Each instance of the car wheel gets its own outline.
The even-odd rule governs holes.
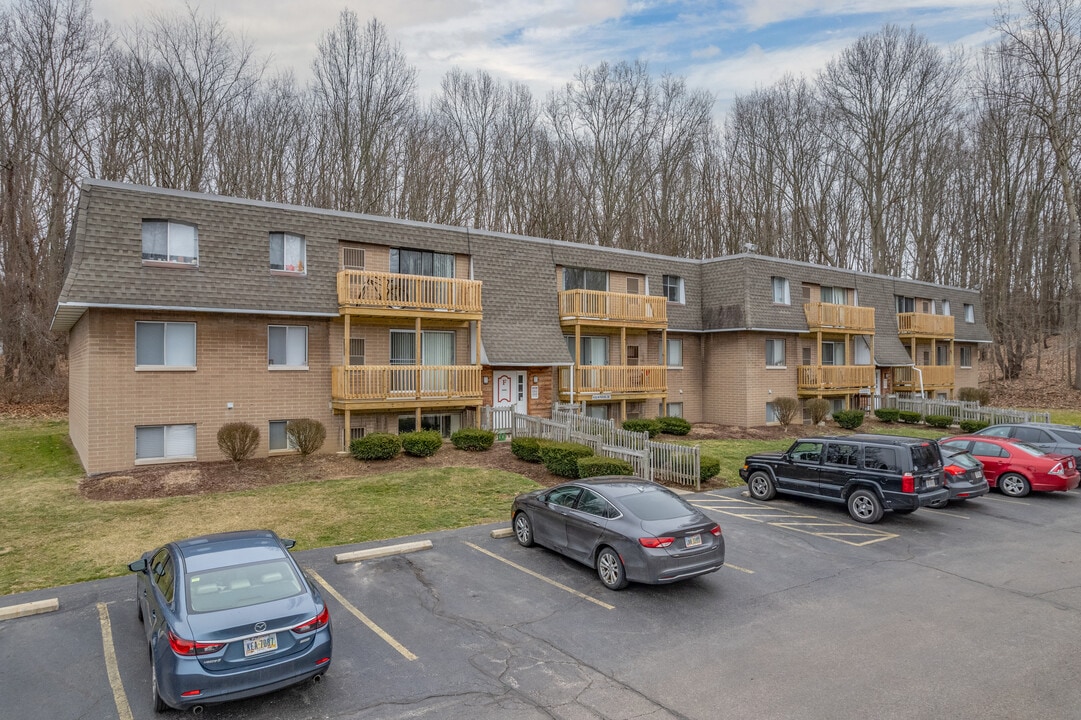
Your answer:
[[[524,547],[531,547],[534,543],[531,521],[525,512],[519,512],[514,518],[513,527],[518,543]]]
[[[875,493],[866,489],[857,489],[850,494],[847,500],[847,506],[851,517],[858,522],[869,524],[878,522],[883,517],[883,507]]]
[[[1007,496],[1020,498],[1029,494],[1031,487],[1027,479],[1021,475],[1014,473],[1008,473],[999,477],[997,485],[1001,492]]]
[[[618,554],[608,546],[599,551],[596,566],[599,579],[609,590],[619,590],[625,588],[628,584],[623,563]]]
[[[154,712],[161,713],[169,709],[168,705],[161,698],[158,687],[156,666],[156,662],[153,656],[153,650],[151,647],[151,681],[152,703]]]
[[[773,480],[767,472],[763,471],[755,471],[748,477],[748,488],[751,496],[757,500],[766,501],[773,499],[776,494],[776,487]]]

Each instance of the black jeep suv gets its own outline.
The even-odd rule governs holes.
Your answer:
[[[886,509],[908,514],[919,508],[948,498],[949,490],[944,486],[943,465],[938,445],[934,441],[898,436],[860,434],[835,437],[814,437],[799,439],[784,453],[761,453],[747,457],[740,473],[752,497],[759,500],[771,500],[778,492],[845,503],[852,518],[861,523],[878,523]]]

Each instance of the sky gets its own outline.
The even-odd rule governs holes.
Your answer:
[[[996,0],[617,0],[258,0],[189,0],[205,12],[218,14],[232,31],[244,35],[262,55],[270,57],[270,68],[291,68],[299,80],[307,81],[320,36],[335,24],[345,6],[356,12],[362,23],[376,16],[416,69],[420,98],[436,93],[444,73],[456,66],[466,71],[485,70],[497,78],[525,83],[539,99],[571,81],[579,68],[605,62],[645,60],[655,78],[666,72],[686,78],[690,88],[711,91],[721,114],[736,96],[771,84],[787,74],[814,76],[829,60],[863,34],[876,32],[886,23],[915,28],[943,48],[960,46],[972,52],[993,39]],[[117,28],[155,12],[182,12],[185,0],[91,0],[95,15]]]

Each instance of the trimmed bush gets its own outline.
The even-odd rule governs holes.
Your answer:
[[[495,439],[495,433],[491,431],[474,428],[463,428],[452,434],[451,441],[457,449],[468,451],[484,451],[488,450],[493,446]]]
[[[531,437],[517,437],[512,439],[511,444],[511,450],[514,455],[520,459],[532,463],[541,463],[539,451],[540,439]]]
[[[813,424],[817,425],[825,420],[829,413],[831,408],[830,402],[822,398],[814,398],[806,401],[805,406],[809,413]]]
[[[946,415],[936,415],[932,414],[925,417],[924,420],[927,425],[931,427],[944,429],[949,427],[953,424],[953,420],[952,416]]]
[[[574,479],[578,477],[578,459],[593,456],[593,451],[589,446],[577,443],[563,442],[543,442],[538,449],[541,459],[545,466],[551,473],[564,478]]]
[[[958,389],[957,395],[958,400],[970,402],[977,402],[981,405],[988,405],[990,402],[990,391],[984,388],[972,387],[963,387]]]
[[[443,442],[441,434],[434,430],[424,430],[400,434],[399,439],[405,453],[415,457],[429,457],[435,454],[440,448]]]
[[[914,411],[900,411],[898,416],[899,422],[907,424],[917,424],[922,421],[923,417],[921,413]]]
[[[376,432],[354,440],[350,444],[350,451],[353,457],[359,460],[386,460],[394,457],[401,451],[401,442],[399,436],[394,434]]]
[[[633,466],[628,462],[621,459],[596,456],[578,458],[577,463],[579,478],[586,478],[613,475],[634,475]]]
[[[217,443],[221,452],[235,462],[239,462],[250,458],[258,445],[260,436],[259,430],[253,425],[244,421],[224,424],[217,433]]]
[[[648,432],[650,439],[661,432],[661,426],[656,420],[648,419],[633,419],[622,422],[622,429],[633,432]]]
[[[680,417],[660,417],[655,420],[658,425],[661,433],[683,436],[688,434],[692,428],[691,423]]]
[[[959,421],[959,426],[962,431],[967,434],[976,432],[990,426],[987,421],[967,419]]]
[[[700,480],[704,482],[718,475],[721,467],[720,459],[712,456],[701,455],[700,460]]]
[[[893,423],[897,421],[901,410],[894,408],[881,408],[874,411],[875,416],[881,421],[885,423]]]
[[[795,418],[799,408],[799,403],[798,399],[791,397],[779,397],[774,400],[774,410],[777,420],[786,430]]]
[[[862,425],[865,416],[863,410],[844,410],[833,413],[832,417],[837,424],[844,429],[853,430]]]
[[[320,449],[326,440],[326,431],[324,425],[319,421],[313,419],[303,418],[289,421],[286,426],[286,434],[302,456],[310,455]]]

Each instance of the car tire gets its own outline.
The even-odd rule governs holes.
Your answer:
[[[154,712],[159,713],[164,712],[170,708],[162,699],[159,692],[158,686],[156,666],[156,662],[153,656],[153,650],[151,647],[151,682],[152,704]]]
[[[1012,497],[1019,498],[1027,496],[1031,490],[1031,486],[1028,480],[1022,475],[1015,473],[1006,473],[998,478],[997,485],[1000,491],[1005,495]]]
[[[625,588],[628,584],[623,563],[618,554],[611,547],[603,547],[597,557],[596,568],[599,579],[608,589],[616,591]]]
[[[776,486],[771,476],[767,472],[759,470],[752,472],[748,478],[748,489],[750,494],[755,500],[766,501],[773,499],[776,495]]]
[[[531,522],[528,516],[523,510],[515,515],[513,522],[513,529],[517,540],[520,545],[524,547],[530,547],[534,545],[534,537]]]
[[[859,488],[853,491],[847,498],[847,506],[851,517],[858,522],[868,524],[876,523],[882,518],[884,510],[881,502],[874,492],[863,488]]]

